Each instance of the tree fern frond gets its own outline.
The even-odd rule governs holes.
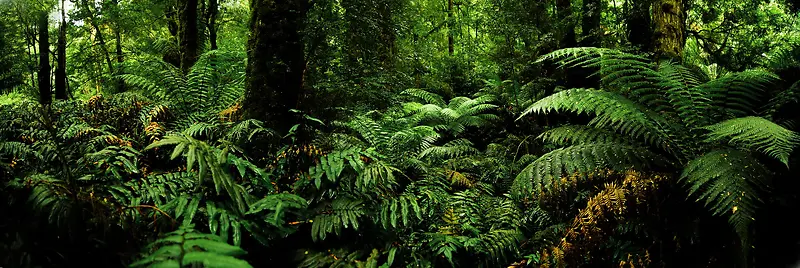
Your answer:
[[[733,117],[741,117],[754,114],[762,105],[761,101],[765,95],[766,88],[779,80],[778,76],[765,70],[750,70],[742,72],[734,73],[729,74],[700,86],[710,93],[716,107],[723,107],[725,112],[732,114]]]
[[[430,104],[436,105],[437,106],[441,106],[445,105],[444,99],[440,96],[436,94],[420,89],[407,89],[400,94],[412,96],[423,100]]]
[[[478,150],[474,148],[474,144],[468,140],[464,139],[456,139],[445,144],[441,146],[435,146],[425,149],[416,157],[421,158],[430,157],[443,159],[447,159],[459,157],[473,154],[478,153]]]
[[[538,136],[546,142],[559,146],[565,146],[582,144],[601,143],[610,143],[629,144],[629,141],[613,132],[588,126],[574,125],[569,125],[551,129]]]
[[[788,166],[789,156],[792,152],[800,143],[800,135],[792,131],[786,129],[766,119],[758,117],[744,117],[725,121],[704,128],[712,132],[707,134],[709,141],[725,141],[731,145],[740,146],[745,149],[754,149],[778,160]]]
[[[402,224],[402,226],[408,226],[414,220],[422,220],[422,211],[419,204],[417,202],[417,198],[416,196],[404,194],[390,199],[384,199],[381,205],[381,210],[379,216],[375,219],[377,223],[381,224],[385,229],[396,228]]]
[[[597,116],[591,123],[594,127],[615,129],[621,133],[646,142],[651,145],[663,148],[677,147],[671,140],[666,128],[672,125],[662,118],[649,112],[642,107],[619,94],[591,89],[572,89],[554,94],[537,102],[525,110],[517,120],[521,119],[528,114],[533,113],[543,114],[552,111],[567,111],[580,114],[584,113],[593,114]]]
[[[749,225],[754,219],[755,210],[760,200],[758,191],[767,188],[770,171],[756,160],[746,153],[736,150],[725,150],[711,152],[688,163],[681,176],[681,180],[689,189],[689,195],[697,195],[698,201],[705,201],[706,206],[710,208],[715,215],[727,215],[730,223],[742,240],[746,241],[749,236]]]
[[[194,267],[194,265],[201,264],[205,267],[253,267],[245,261],[235,258],[247,253],[239,247],[229,245],[217,236],[195,232],[191,227],[183,227],[177,231],[169,233],[163,238],[153,243],[149,247],[158,247],[154,252],[129,266],[132,267]]]
[[[660,156],[640,147],[610,143],[595,143],[593,144],[583,144],[555,150],[544,155],[522,170],[515,180],[512,187],[513,194],[517,197],[530,197],[534,189],[539,193],[560,189],[569,186],[562,184],[572,182],[568,180],[561,180],[564,175],[570,176],[575,175],[585,178],[591,178],[591,173],[605,170],[626,171],[631,169],[642,170],[648,170],[652,168],[668,166],[668,162]]]

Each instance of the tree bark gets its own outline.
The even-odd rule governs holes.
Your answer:
[[[448,0],[448,12],[447,16],[448,24],[448,52],[450,56],[454,56],[454,38],[453,34],[454,28],[453,18],[454,12],[454,4],[453,0]]]
[[[198,50],[198,26],[197,22],[198,18],[198,0],[178,0],[179,18],[179,32],[181,61],[181,68],[184,73],[188,73],[188,72],[197,60]]]
[[[209,31],[209,35],[210,49],[213,50],[218,50],[217,37],[217,18],[219,10],[218,0],[209,0],[208,5],[208,9],[207,13],[208,17],[207,22],[207,26]]]
[[[62,20],[60,24],[58,41],[57,48],[57,66],[55,74],[55,98],[61,100],[65,100],[68,98],[67,93],[66,59],[66,22],[65,15],[64,0],[61,0],[61,12]]]
[[[653,34],[650,8],[653,0],[633,0],[626,20],[628,32],[627,31],[628,40],[634,46],[643,51],[648,51],[652,46],[652,40]]]
[[[575,47],[577,44],[574,19],[572,17],[572,8],[570,0],[557,0],[556,4],[558,19],[560,23],[561,31],[561,37],[559,46],[562,48]]]
[[[684,46],[686,41],[685,16],[684,4],[682,0],[659,0],[653,7],[653,18],[655,25],[653,51],[658,59],[673,59],[678,60],[682,59]]]
[[[39,62],[38,83],[40,99],[40,104],[50,104],[52,100],[51,83],[50,78],[51,72],[51,68],[49,56],[50,56],[49,30],[48,14],[46,12],[42,12],[39,16]]]
[[[278,131],[286,133],[291,127],[296,122],[289,110],[299,108],[304,85],[304,76],[306,64],[302,31],[304,27],[304,21],[309,8],[309,0],[251,0],[250,7],[252,11],[250,25],[251,33],[248,44],[248,56],[246,92],[243,107],[248,117],[266,121]]]
[[[601,15],[603,2],[599,0],[584,0],[582,26],[583,37],[581,42],[581,46],[588,47],[600,47],[602,44]]]

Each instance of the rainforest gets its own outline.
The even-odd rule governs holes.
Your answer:
[[[301,267],[305,268],[474,267],[796,267],[800,262],[800,229],[794,219],[800,209],[800,0],[0,0],[0,268],[59,267]]]

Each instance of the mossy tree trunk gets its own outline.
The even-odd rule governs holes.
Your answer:
[[[197,60],[198,54],[198,0],[179,0],[178,2],[179,30],[178,35],[180,43],[181,65],[180,63],[181,69],[184,73],[188,73],[188,72]]]
[[[64,0],[61,0],[61,15],[62,19],[60,23],[58,40],[57,47],[57,67],[55,73],[55,98],[61,100],[65,100],[68,98],[67,93],[67,86],[66,63],[66,33],[67,27],[66,23],[65,14]]]
[[[655,25],[653,43],[653,51],[658,59],[673,59],[678,60],[682,59],[684,46],[686,41],[685,16],[684,4],[682,0],[658,0],[653,7],[653,20]]]
[[[209,37],[210,47],[211,50],[218,50],[217,37],[217,19],[219,11],[219,7],[218,0],[209,0],[207,8],[207,25],[209,33]]]
[[[114,31],[116,42],[116,60],[118,64],[117,69],[117,74],[124,74],[124,68],[122,64],[124,61],[124,57],[122,45],[122,28],[120,24],[122,19],[119,0],[112,0],[113,12],[113,17],[115,22],[114,27]],[[126,91],[125,84],[120,78],[117,85],[117,89],[119,92]]]
[[[38,25],[39,41],[39,61],[38,82],[38,86],[41,104],[50,104],[52,101],[51,82],[50,78],[51,74],[50,55],[49,28],[48,14],[42,11],[39,15]]]
[[[303,93],[306,62],[302,32],[304,28],[304,23],[309,7],[309,0],[251,0],[250,5],[252,14],[250,24],[251,33],[248,44],[248,56],[246,92],[243,106],[247,117],[266,121],[274,129],[285,134],[297,121],[289,110],[300,108],[301,97]]]
[[[454,38],[453,33],[455,29],[454,28],[454,0],[448,0],[447,20],[448,30],[447,36],[448,38],[448,52],[450,56],[454,56]]]

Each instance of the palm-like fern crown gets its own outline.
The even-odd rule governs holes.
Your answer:
[[[569,112],[592,115],[593,119],[586,126],[564,126],[547,131],[541,137],[564,147],[546,154],[527,167],[514,182],[515,193],[519,198],[535,193],[541,194],[557,189],[563,189],[560,178],[565,175],[580,174],[584,177],[592,177],[595,171],[607,169],[622,171],[630,169],[655,170],[677,166],[685,166],[681,179],[690,189],[690,194],[696,194],[717,214],[727,214],[742,239],[746,239],[748,225],[754,216],[760,190],[765,188],[768,174],[764,165],[757,160],[755,154],[763,154],[786,164],[789,154],[800,142],[798,135],[766,119],[756,116],[764,103],[764,90],[778,79],[774,74],[761,70],[755,70],[728,74],[712,80],[702,73],[686,67],[668,62],[654,63],[643,57],[614,50],[598,48],[571,48],[557,51],[545,56],[541,60],[556,60],[563,67],[595,67],[604,89],[571,89],[559,92],[535,103],[522,113],[521,117],[532,113]]]
[[[403,94],[413,96],[428,102],[427,104],[413,102],[404,104],[405,110],[412,114],[411,119],[419,124],[431,126],[438,130],[442,130],[450,133],[455,136],[459,135],[468,127],[480,127],[485,126],[498,118],[495,114],[487,113],[498,107],[489,103],[493,101],[492,95],[485,95],[472,99],[465,97],[457,97],[452,99],[446,104],[440,96],[420,89],[410,89],[403,92]]]
[[[142,94],[153,100],[159,100],[154,106],[165,105],[178,118],[174,123],[176,129],[182,130],[197,122],[209,122],[218,117],[218,113],[234,105],[243,96],[244,88],[244,56],[239,53],[215,51],[202,54],[196,63],[187,74],[183,74],[180,69],[159,59],[145,59],[140,66],[134,66],[137,71],[132,74],[121,75],[121,79],[135,88],[141,90]]]

